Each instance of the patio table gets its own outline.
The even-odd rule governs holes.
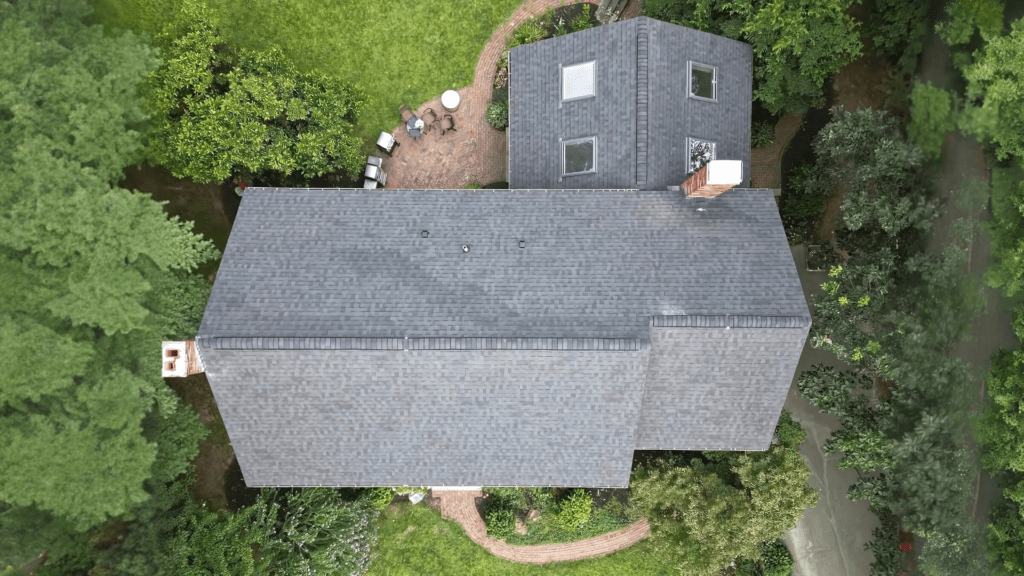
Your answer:
[[[458,110],[460,102],[460,95],[454,90],[447,90],[442,94],[441,99],[442,106],[449,112],[454,112]]]
[[[424,124],[422,120],[416,116],[412,116],[406,125],[408,133],[415,138],[421,135]]]

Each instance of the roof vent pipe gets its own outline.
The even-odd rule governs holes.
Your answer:
[[[470,251],[470,247],[467,245],[463,245],[462,247],[462,251],[465,253],[467,253]]]

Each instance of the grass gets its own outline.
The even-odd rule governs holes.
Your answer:
[[[380,539],[373,551],[371,566],[367,576],[420,576],[462,574],[478,576],[525,576],[529,575],[618,576],[678,576],[678,571],[645,540],[625,550],[603,557],[575,562],[551,564],[538,566],[514,563],[495,557],[470,540],[461,526],[454,522],[442,519],[439,512],[422,504],[399,503],[385,510],[378,521]]]
[[[405,104],[414,110],[424,102],[439,96],[444,90],[461,88],[472,83],[476,64],[485,44],[497,27],[507,19],[522,0],[390,0],[383,2],[376,0],[207,0],[207,4],[218,14],[225,33],[240,45],[252,48],[279,47],[303,70],[317,69],[347,81],[360,88],[366,94],[366,106],[360,116],[357,133],[361,138],[374,140],[380,131],[389,131],[400,123],[399,104]],[[97,18],[104,23],[144,32],[154,32],[170,17],[169,12],[181,0],[93,0]]]

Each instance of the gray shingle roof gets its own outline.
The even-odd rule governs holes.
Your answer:
[[[680,26],[641,17],[514,48],[510,53],[510,186],[514,188],[631,188],[659,190],[682,183],[686,177],[687,137],[693,137],[716,142],[718,159],[743,160],[743,187],[749,184],[750,160],[750,125],[752,106],[752,50],[747,44]],[[596,98],[561,103],[559,66],[597,60]],[[597,135],[597,173],[561,177],[561,140]],[[689,61],[717,67],[717,102],[709,102],[687,97]]]
[[[692,327],[651,328],[651,359],[648,367],[643,408],[637,434],[637,449],[746,450],[764,450],[768,448],[783,404],[793,378],[811,324],[808,317],[778,322],[789,326],[756,328]]]
[[[204,336],[241,337],[369,337],[376,338],[435,337],[646,338],[650,315],[717,315],[807,316],[807,309],[771,191],[735,189],[713,199],[686,199],[680,192],[584,190],[548,191],[438,191],[286,190],[249,188],[242,202],[199,333]]]
[[[679,192],[622,190],[342,190],[249,188],[244,195],[197,340],[209,380],[248,485],[503,485],[626,486],[634,448],[717,449],[766,448],[808,330],[810,316],[770,190],[733,189],[714,199],[686,198]]]
[[[226,350],[204,347],[204,359],[218,405],[247,485],[252,486],[493,485],[623,486],[628,482],[649,346],[634,351],[538,351]]]

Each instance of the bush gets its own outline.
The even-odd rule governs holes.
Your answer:
[[[751,139],[751,148],[765,147],[771,145],[774,140],[774,133],[775,125],[770,121],[759,121],[752,126]]]
[[[371,505],[378,510],[382,510],[388,507],[391,503],[394,497],[394,492],[392,488],[388,487],[376,487],[365,491]]]
[[[503,130],[508,127],[509,119],[509,113],[508,102],[504,100],[498,100],[489,105],[486,112],[486,119],[493,127],[499,130]]]
[[[573,20],[571,24],[573,31],[581,31],[594,27],[590,19],[590,4],[584,4],[582,14]]]
[[[511,37],[506,43],[508,48],[512,48],[531,43],[544,39],[546,35],[544,31],[536,20],[531,19],[521,25],[514,30]]]
[[[484,508],[484,518],[488,536],[504,540],[515,534],[516,512],[526,506],[524,490],[515,488],[487,488],[483,491],[489,495],[485,501]]]
[[[506,539],[515,534],[515,527],[516,515],[514,511],[506,508],[494,508],[485,511],[485,522],[488,536],[494,538],[502,540]]]
[[[823,209],[826,196],[831,190],[823,186],[817,170],[808,166],[801,166],[793,170],[780,204],[780,214],[788,240],[792,244],[799,243],[811,235],[811,227]]]
[[[761,555],[757,560],[747,559],[737,559],[735,567],[736,576],[792,576],[794,562],[792,557],[785,545],[779,541],[762,543]]]
[[[915,82],[913,89],[910,96],[911,101],[910,114],[911,118],[907,128],[908,140],[922,150],[925,154],[933,159],[939,159],[946,132],[955,130],[955,116],[956,104],[951,94],[944,90],[934,86],[930,83]]]
[[[591,497],[582,489],[574,489],[569,494],[560,504],[560,509],[557,515],[558,521],[566,530],[575,530],[590,520],[593,503]]]

